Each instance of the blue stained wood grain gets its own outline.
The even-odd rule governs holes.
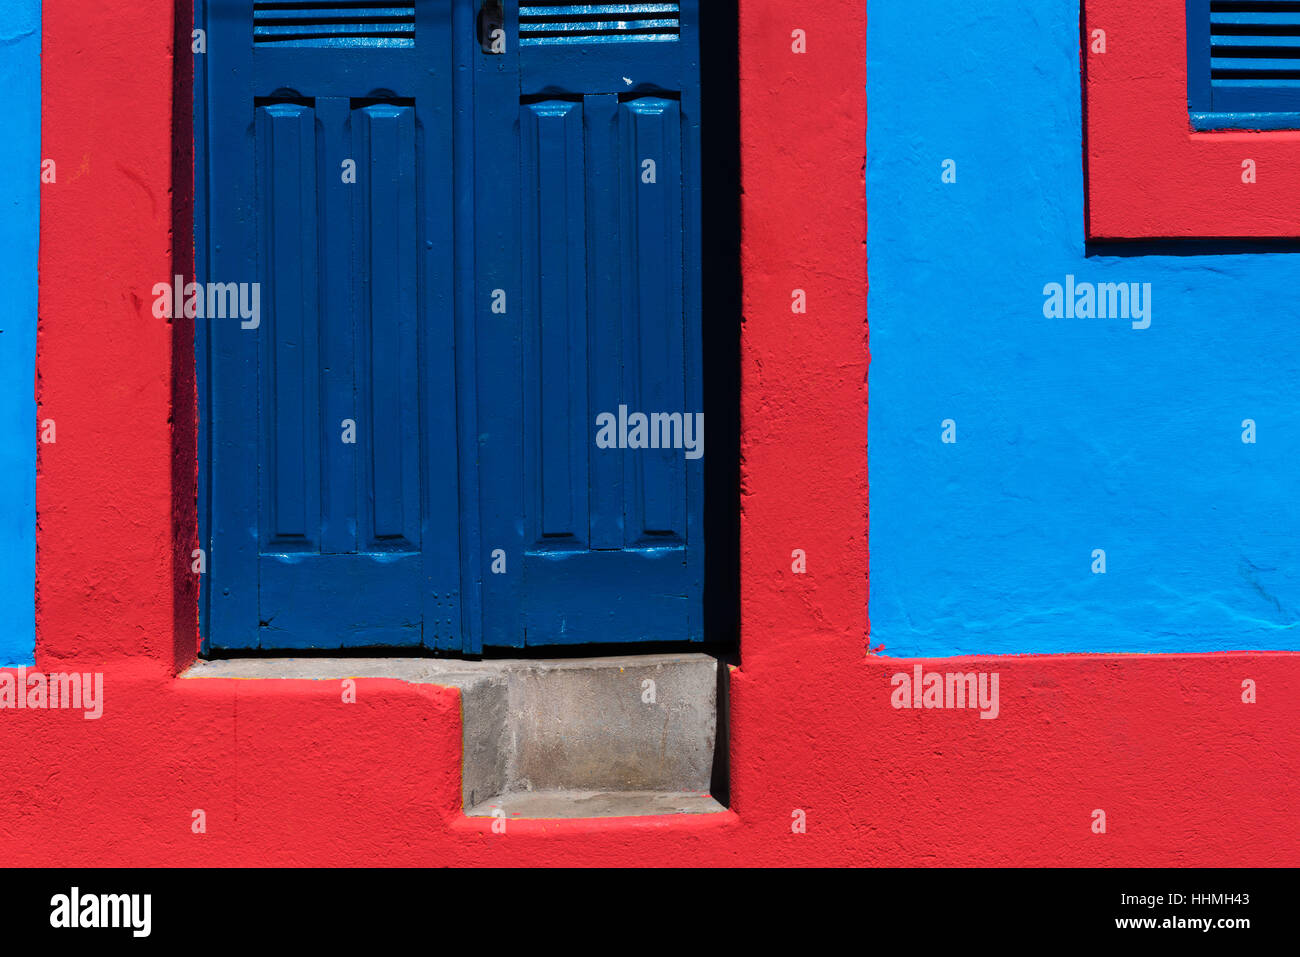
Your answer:
[[[581,103],[566,101],[548,101],[527,105],[523,112],[524,275],[531,294],[526,340],[526,380],[524,426],[533,480],[529,487],[535,520],[532,542],[561,537],[574,544],[587,542],[588,455],[592,444],[587,427],[587,338],[585,188]]]
[[[346,554],[357,550],[357,509],[358,505],[357,444],[339,441],[345,420],[356,421],[359,415],[356,397],[356,361],[352,280],[354,257],[352,206],[357,195],[357,185],[343,182],[341,160],[336,175],[323,175],[319,184],[319,219],[317,233],[321,259],[320,334],[319,349],[322,429],[321,456],[320,552],[327,554]],[[352,143],[352,107],[348,97],[318,97],[315,104],[323,156],[356,158]]]
[[[588,176],[587,191],[588,217],[598,227],[588,248],[588,299],[591,318],[588,337],[594,361],[589,363],[590,422],[599,411],[614,411],[628,400],[623,388],[622,272],[623,266],[620,198],[622,194],[620,179],[605,172],[619,168],[619,106],[617,96],[608,93],[584,96],[584,114]],[[594,449],[590,462],[589,544],[596,549],[616,549],[624,545],[624,458],[616,452]]]
[[[521,270],[520,110],[519,55],[516,44],[508,43],[502,56],[474,54],[473,123],[473,296],[476,332],[476,387],[477,427],[469,454],[475,457],[479,479],[480,557],[472,578],[482,586],[482,622],[472,622],[465,648],[475,652],[486,646],[522,647],[523,633],[520,616],[525,542],[523,427],[524,403],[523,333],[525,312]],[[517,36],[513,4],[507,4],[507,34]],[[496,289],[505,295],[505,312],[492,311]]]
[[[685,317],[682,294],[682,203],[680,118],[676,101],[650,96],[622,103],[620,110],[621,154],[626,214],[623,225],[629,249],[625,262],[628,273],[624,285],[624,325],[629,343],[630,393],[634,398],[633,410],[646,414],[692,414],[700,409],[685,409]],[[647,448],[626,459],[631,468],[628,545],[654,535],[671,535],[685,541],[686,480],[684,448]]]
[[[360,197],[361,250],[362,320],[369,333],[360,386],[365,411],[360,442],[370,453],[366,503],[373,517],[369,546],[412,548],[419,544],[420,493],[418,360],[416,314],[416,225],[414,108],[380,103],[357,110],[356,123],[363,167]]]
[[[200,422],[207,439],[201,448],[207,500],[200,507],[201,534],[208,551],[208,575],[200,584],[205,650],[257,648],[260,640],[258,610],[259,501],[263,498],[259,416],[262,390],[258,351],[266,330],[241,330],[239,322],[196,323],[196,348],[200,354]],[[196,104],[197,141],[205,142],[208,149],[195,155],[198,190],[205,199],[203,216],[195,216],[207,229],[196,237],[196,261],[204,282],[258,282],[258,245],[256,227],[256,131],[251,44],[241,41],[237,12],[225,8],[222,15],[204,21],[209,37],[208,53],[201,61],[205,99]]]
[[[258,282],[268,292],[262,317],[263,365],[264,448],[267,452],[262,516],[263,546],[314,547],[319,539],[319,468],[318,349],[318,284],[316,226],[316,148],[313,108],[291,103],[259,107],[256,118],[259,263]]]

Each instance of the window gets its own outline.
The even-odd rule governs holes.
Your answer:
[[[1086,0],[1082,41],[1084,77],[1087,238],[1091,240],[1174,238],[1300,237],[1300,129],[1289,129],[1280,112],[1269,125],[1259,119],[1260,111],[1281,111],[1293,95],[1300,115],[1300,0]],[[1262,43],[1224,42],[1212,57],[1211,36],[1263,39]],[[1214,116],[1213,129],[1200,128],[1192,121],[1196,113]],[[1295,43],[1296,59],[1276,54]],[[1254,55],[1231,56],[1249,45]]]
[[[1199,130],[1218,129],[1283,129],[1300,127],[1300,3],[1295,0],[1187,0],[1188,105],[1193,127]]]

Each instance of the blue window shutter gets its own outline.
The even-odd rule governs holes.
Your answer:
[[[1289,0],[1188,0],[1188,100],[1193,123],[1197,128],[1288,128],[1300,125],[1300,4]]]

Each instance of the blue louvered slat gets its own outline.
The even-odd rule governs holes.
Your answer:
[[[1215,39],[1216,45],[1221,48],[1232,47],[1261,47],[1295,49],[1300,49],[1300,33],[1292,36],[1278,35],[1257,36],[1253,35],[1217,35]]]
[[[575,4],[551,0],[522,0],[519,11],[520,42],[523,46],[604,42],[675,42],[680,34],[680,3]]]
[[[1213,70],[1218,71],[1236,70],[1261,73],[1266,72],[1294,72],[1300,70],[1300,60],[1293,55],[1286,57],[1252,58],[1222,57],[1214,57],[1213,62]]]
[[[1211,81],[1251,79],[1272,77],[1281,79],[1300,74],[1300,59],[1296,55],[1296,49],[1300,47],[1300,4],[1276,0],[1212,0],[1210,7],[1210,61]]]
[[[390,0],[367,4],[365,0],[337,3],[303,3],[298,0],[254,0],[254,44],[283,46],[408,47],[414,45],[415,19],[414,4],[394,4]]]
[[[1237,26],[1244,25],[1269,27],[1300,26],[1300,12],[1268,10],[1267,5],[1262,3],[1251,3],[1249,9],[1242,7],[1235,7],[1223,10],[1211,10],[1211,25]]]

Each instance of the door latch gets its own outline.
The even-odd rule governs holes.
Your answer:
[[[485,0],[480,9],[477,22],[478,36],[482,52],[486,54],[498,55],[506,53],[505,32],[505,16],[501,0]]]

